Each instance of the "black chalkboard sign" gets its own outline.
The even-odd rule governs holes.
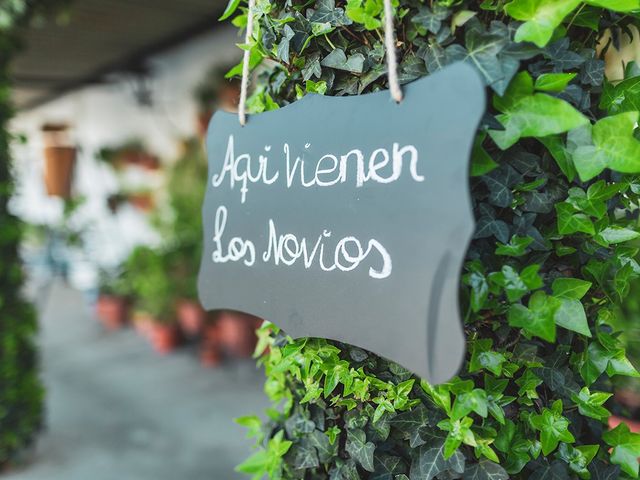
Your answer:
[[[386,91],[351,97],[326,97],[314,94],[281,109],[252,116],[243,128],[235,115],[219,111],[210,122],[207,140],[209,164],[208,186],[203,208],[204,246],[199,282],[200,298],[206,309],[235,309],[268,319],[293,337],[322,337],[352,344],[374,352],[400,364],[433,383],[445,382],[458,371],[464,355],[464,340],[458,302],[461,266],[474,228],[468,185],[469,158],[474,136],[485,107],[484,84],[472,68],[458,63],[404,87],[405,99],[397,105]]]

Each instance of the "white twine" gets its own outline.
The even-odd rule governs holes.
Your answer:
[[[398,103],[402,102],[403,95],[398,78],[397,68],[398,70],[395,42],[393,19],[394,20],[391,0],[384,0],[385,32],[385,44],[388,72],[388,80],[391,97]]]
[[[402,101],[403,95],[398,78],[398,68],[395,44],[395,38],[393,20],[393,12],[391,0],[384,0],[385,34],[385,44],[388,73],[388,80],[391,97],[398,103]],[[246,100],[248,87],[250,60],[250,51],[245,49],[243,57],[243,64],[240,95],[238,111],[239,121],[243,127],[246,123]],[[252,39],[254,15],[255,0],[248,0],[247,24],[245,38],[245,45],[249,45]]]
[[[240,96],[238,110],[239,122],[243,127],[246,123],[246,101],[248,88],[250,61],[250,51],[246,49],[243,54],[243,64]],[[248,4],[247,21],[245,37],[245,48],[247,48],[251,41],[252,40],[254,15],[255,0],[248,0]]]

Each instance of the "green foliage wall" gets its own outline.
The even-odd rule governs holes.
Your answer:
[[[474,147],[470,181],[478,227],[462,275],[461,298],[468,344],[467,362],[459,377],[441,386],[428,385],[394,364],[354,347],[316,339],[292,341],[270,324],[262,328],[260,349],[267,376],[265,390],[275,403],[264,423],[254,416],[239,419],[257,439],[258,451],[238,469],[259,478],[415,480],[446,479],[594,479],[637,478],[640,438],[623,425],[609,431],[607,424],[612,376],[637,376],[612,325],[622,313],[618,303],[627,295],[630,281],[640,275],[638,212],[640,198],[639,67],[627,65],[625,78],[605,80],[598,39],[610,27],[614,42],[639,20],[639,0],[422,0],[396,0],[395,15],[401,82],[409,82],[459,60],[471,64],[482,74],[491,98]],[[252,66],[265,65],[249,103],[254,113],[284,106],[310,92],[329,95],[355,95],[386,88],[381,0],[257,0],[255,15],[257,26],[249,46]],[[224,15],[240,28],[246,24],[246,10],[233,0]]]
[[[19,47],[14,28],[25,23],[27,19],[44,7],[43,2],[8,1],[0,4],[0,469],[15,458],[16,454],[33,440],[34,434],[42,423],[42,411],[43,389],[38,377],[36,351],[34,340],[36,329],[36,317],[32,306],[22,299],[23,272],[19,259],[18,248],[22,233],[22,226],[19,220],[8,212],[8,204],[13,188],[9,147],[11,136],[8,131],[8,122],[13,112],[10,105],[10,81],[8,71],[10,60]]]

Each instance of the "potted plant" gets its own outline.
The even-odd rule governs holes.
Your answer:
[[[132,190],[125,192],[122,194],[133,207],[139,210],[144,213],[147,213],[153,210],[155,206],[155,199],[152,190],[145,188],[139,188],[141,189]]]
[[[135,296],[136,321],[144,323],[151,343],[158,352],[164,354],[173,350],[179,344],[179,334],[176,323],[173,309],[175,301],[173,284],[167,264],[165,251],[145,246],[140,246],[135,249],[125,263],[129,281]]]
[[[255,349],[257,342],[256,330],[261,326],[262,320],[254,316],[240,312],[224,310],[217,313],[217,317],[214,324],[215,334],[221,348],[226,354],[237,357],[244,358],[251,357]]]
[[[194,95],[198,107],[197,124],[198,136],[203,137],[206,133],[210,118],[215,110],[220,109],[231,112],[236,111],[239,99],[240,85],[236,78],[228,77],[224,75],[228,68],[213,67],[207,74],[203,80],[195,90]]]
[[[201,253],[201,207],[204,195],[205,183],[201,180],[207,176],[207,163],[201,143],[195,139],[184,141],[181,155],[169,170],[167,188],[169,199],[169,206],[172,212],[167,221],[159,226],[163,236],[169,245],[171,269],[178,298],[176,309],[178,320],[182,330],[187,336],[193,337],[199,333],[203,327],[206,315],[198,300],[196,281],[198,273]]]
[[[63,124],[45,124],[42,129],[44,142],[44,182],[48,196],[56,196],[66,199],[71,196],[71,190],[76,158],[76,147],[71,145],[69,135],[68,126]]]
[[[97,152],[96,157],[100,160],[112,166],[113,168],[118,169],[128,166],[138,166],[150,170],[156,170],[161,166],[158,157],[148,152],[145,148],[142,141],[135,139],[131,139],[120,145],[104,147]]]
[[[131,286],[128,281],[126,275],[119,271],[111,271],[103,270],[100,273],[99,286],[99,295],[96,304],[96,311],[99,319],[107,330],[116,330],[122,328],[128,323],[129,317]]]

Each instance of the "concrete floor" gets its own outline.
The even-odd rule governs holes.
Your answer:
[[[47,389],[47,428],[41,436],[31,463],[6,476],[5,480],[223,480],[246,478],[233,472],[233,468],[250,453],[250,441],[244,439],[244,430],[232,422],[234,417],[261,412],[268,405],[262,390],[263,375],[250,360],[234,363],[220,369],[203,369],[192,351],[183,351],[164,357],[159,356],[131,329],[113,333],[104,332],[93,317],[80,294],[57,281],[51,288],[41,314],[41,335],[43,376]]]

